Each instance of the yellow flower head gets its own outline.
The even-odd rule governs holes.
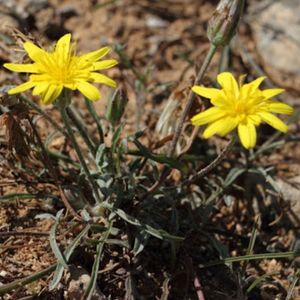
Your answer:
[[[207,124],[208,125],[203,134],[204,138],[208,138],[215,134],[219,134],[220,136],[224,136],[228,134],[237,127],[240,140],[243,146],[247,149],[253,148],[256,143],[256,126],[263,122],[265,122],[281,132],[285,132],[289,129],[281,120],[271,113],[291,114],[294,110],[291,106],[271,99],[285,90],[281,89],[272,89],[260,90],[259,87],[265,77],[260,77],[253,81],[247,84],[238,84],[232,74],[228,72],[223,72],[218,75],[217,80],[222,89],[208,88],[201,86],[193,86],[192,91],[199,95],[211,99],[212,107],[194,116],[191,120],[193,125],[199,126]]]
[[[28,81],[8,91],[9,94],[13,94],[20,93],[26,90],[33,88],[32,95],[40,95],[42,103],[47,104],[54,102],[59,96],[64,88],[72,90],[78,90],[90,100],[95,101],[101,97],[99,90],[89,82],[101,83],[112,87],[116,87],[116,82],[104,75],[95,71],[111,68],[116,65],[117,61],[112,59],[99,61],[102,58],[111,50],[108,46],[89,53],[81,55],[76,55],[76,45],[71,42],[71,34],[66,34],[58,40],[52,52],[48,52],[42,49],[30,42],[25,42],[23,46],[28,55],[33,62],[32,64],[21,64],[7,63],[3,66],[11,71],[33,73],[30,77]]]

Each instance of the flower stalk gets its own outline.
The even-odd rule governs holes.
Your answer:
[[[103,144],[104,142],[104,134],[101,123],[99,116],[98,116],[94,106],[93,103],[86,98],[85,99],[85,103],[88,110],[96,124],[99,136],[99,144]]]
[[[66,97],[65,93],[63,93],[63,97],[60,98],[56,103],[67,131],[69,137],[78,157],[79,161],[84,173],[91,185],[94,193],[94,195],[98,203],[102,202],[97,185],[89,170],[84,158],[84,157],[78,144],[76,140],[75,136],[69,123],[70,121],[66,110],[66,106],[64,104],[66,101],[65,97]]]
[[[187,103],[181,116],[176,129],[174,135],[168,156],[173,157],[175,153],[177,144],[179,140],[183,127],[185,120],[188,115],[194,101],[196,97],[194,93],[190,90],[188,97]],[[201,67],[194,82],[194,85],[200,84],[205,73],[211,61],[215,54],[217,49],[217,45],[210,44],[210,47],[208,51]],[[168,167],[166,165],[163,169],[161,174],[159,178],[147,191],[147,195],[154,193],[161,185],[165,180],[172,170]]]
[[[176,130],[174,136],[169,153],[170,157],[174,156],[177,144],[181,134],[183,128],[184,122],[190,110],[195,99],[196,98],[194,93],[190,90],[188,97],[187,103],[181,116]],[[212,44],[211,44],[207,54],[200,69],[194,82],[194,85],[199,85],[210,63],[216,52],[217,48],[218,47]]]
[[[83,138],[91,153],[94,155],[96,154],[96,147],[94,143],[91,139],[87,132],[87,129],[84,124],[74,107],[70,106],[67,106],[66,109],[69,119],[71,119],[72,123],[75,125],[79,132],[82,138]]]

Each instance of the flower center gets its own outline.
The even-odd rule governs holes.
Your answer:
[[[42,74],[43,72],[45,77],[46,76],[48,80],[55,84],[69,85],[73,86],[77,81],[88,80],[89,78],[92,67],[91,63],[85,60],[80,59],[80,57],[76,55],[75,49],[75,45],[72,45],[71,48],[66,51],[56,50],[46,54],[41,63]]]

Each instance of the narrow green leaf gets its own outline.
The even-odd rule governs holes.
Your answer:
[[[184,238],[182,237],[172,235],[162,229],[156,229],[149,225],[141,222],[137,219],[125,213],[123,210],[111,207],[112,206],[108,206],[106,207],[114,212],[121,218],[130,224],[141,228],[151,235],[159,239],[164,239],[176,241],[180,242],[184,240]]]
[[[90,225],[87,225],[75,238],[71,243],[66,249],[64,252],[64,255],[67,261],[69,260],[73,252],[82,238],[87,234],[90,228]],[[55,289],[60,281],[61,278],[64,270],[64,266],[62,264],[58,263],[56,266],[56,267],[53,278],[49,286],[49,290],[51,290]]]
[[[60,220],[60,218],[63,212],[63,209],[62,209],[57,213],[55,222],[52,226],[50,232],[49,239],[51,248],[54,254],[57,259],[59,264],[61,264],[64,268],[68,268],[68,266],[65,258],[63,254],[62,254],[56,241],[56,230]]]
[[[264,281],[265,281],[266,278],[269,277],[269,274],[265,274],[261,276],[260,276],[254,280],[254,282],[247,288],[246,293],[248,294],[259,284]]]
[[[53,264],[45,269],[34,273],[24,278],[18,279],[10,283],[6,284],[0,286],[0,295],[3,294],[7,293],[14,289],[20,288],[41,278],[54,270],[56,266],[56,264]]]
[[[108,229],[109,230],[107,230],[103,239],[99,241],[96,250],[96,254],[93,265],[91,274],[91,278],[83,297],[83,299],[89,300],[92,299],[93,293],[95,288],[98,275],[98,273],[100,265],[100,261],[103,250],[103,247],[105,242],[109,236],[110,234],[110,230],[112,226],[112,224],[111,223]]]
[[[179,170],[183,172],[184,170],[184,165],[177,160],[178,159],[171,158],[165,155],[159,154],[153,154],[149,149],[144,146],[136,139],[134,139],[133,142],[136,146],[140,152],[140,155],[159,163],[164,164],[165,164],[171,167]]]
[[[136,256],[141,253],[144,249],[147,243],[149,236],[149,235],[145,230],[141,230],[141,231],[137,233],[134,241],[133,252],[135,256]]]
[[[213,266],[218,265],[232,263],[237,262],[254,260],[269,259],[285,258],[292,259],[300,256],[300,252],[295,251],[291,251],[289,252],[269,253],[258,254],[248,255],[243,256],[231,257],[224,259],[208,263],[201,265],[199,265],[199,268],[204,268]]]
[[[116,149],[119,141],[120,139],[121,134],[125,125],[126,124],[120,124],[114,133],[112,139],[112,144],[111,149],[112,153],[116,153]]]

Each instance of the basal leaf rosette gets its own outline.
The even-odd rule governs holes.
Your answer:
[[[20,93],[32,88],[32,94],[40,96],[42,104],[48,104],[53,103],[61,94],[64,88],[71,90],[78,90],[87,98],[92,101],[100,99],[101,95],[98,89],[91,83],[100,83],[112,87],[116,87],[116,82],[105,75],[97,71],[108,69],[119,63],[115,59],[100,60],[109,53],[110,49],[108,46],[95,51],[80,55],[76,55],[76,44],[71,42],[71,34],[66,34],[58,40],[53,50],[49,52],[44,50],[30,42],[25,42],[23,46],[29,57],[34,62],[30,64],[23,64],[7,63],[3,66],[11,71],[18,72],[31,73],[28,81],[20,85],[9,90],[8,94],[15,94]]]
[[[236,128],[237,128],[239,138],[243,146],[247,149],[253,148],[256,144],[257,136],[256,127],[263,122],[282,132],[287,132],[288,126],[272,113],[276,113],[289,115],[293,113],[293,108],[287,104],[272,99],[283,92],[285,90],[277,88],[261,90],[259,87],[266,77],[260,77],[250,83],[244,84],[238,84],[232,74],[228,72],[224,72],[217,75],[217,80],[222,89],[213,88],[209,88],[201,86],[193,86],[192,91],[201,96],[210,99],[212,107],[194,116],[191,120],[192,124],[196,126],[208,125],[203,133],[203,138],[209,138],[214,135],[226,136]]]

